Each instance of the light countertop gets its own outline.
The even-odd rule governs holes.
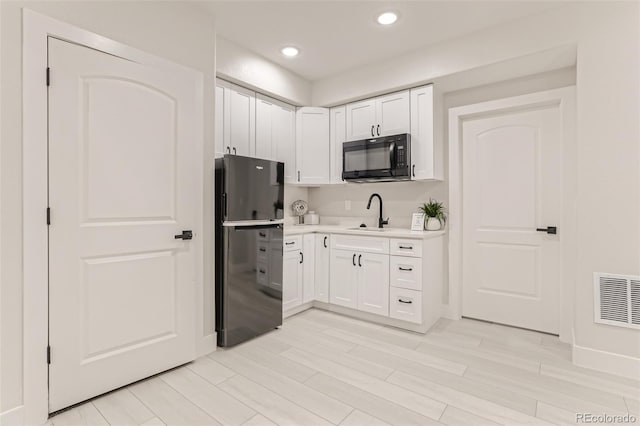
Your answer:
[[[411,231],[410,229],[386,227],[381,231],[373,230],[351,229],[355,226],[325,225],[286,225],[284,231],[285,236],[299,235],[313,233],[343,234],[352,235],[358,235],[376,237],[384,237],[418,239],[426,239],[433,238],[445,235],[446,231]],[[365,228],[368,229],[378,229],[376,228]]]

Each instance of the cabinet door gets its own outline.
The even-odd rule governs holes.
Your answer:
[[[302,304],[302,265],[301,261],[302,257],[300,251],[292,251],[283,253],[283,312]]]
[[[303,269],[302,279],[303,287],[303,297],[302,302],[305,303],[313,301],[315,297],[315,247],[316,249],[315,240],[315,234],[307,234],[303,236],[303,261],[302,265]]]
[[[335,184],[340,183],[344,183],[342,177],[343,165],[342,167],[343,157],[343,149],[342,145],[346,140],[346,106],[342,106],[338,107],[330,108],[330,183]]]
[[[365,139],[375,137],[376,113],[376,99],[368,99],[359,102],[348,104],[346,107],[346,140],[349,141]]]
[[[359,253],[356,260],[358,267],[358,287],[357,292],[358,298],[357,309],[379,315],[388,316],[389,312],[389,255],[366,253]]]
[[[275,151],[274,155],[276,160],[284,163],[284,179],[285,183],[296,183],[297,179],[296,168],[296,149],[295,130],[296,120],[295,107],[287,105],[276,104],[273,116],[273,125],[274,129],[273,144]]]
[[[231,152],[234,154],[246,156],[253,156],[255,144],[255,93],[236,85],[231,85],[229,92],[229,112],[230,116],[229,121],[229,137]]]
[[[329,163],[330,159],[329,146],[329,110],[326,108],[304,107],[298,109],[296,113],[296,150],[297,182],[303,184],[324,184],[329,183],[329,176],[330,170]]]
[[[224,81],[218,80],[216,81],[215,104],[215,157],[218,158],[222,157],[227,151],[226,149],[229,145],[228,107],[227,105],[229,100],[228,95],[228,89],[225,89]]]
[[[382,96],[376,98],[376,136],[386,136],[410,132],[410,100],[409,91],[404,91]]]
[[[322,302],[329,303],[329,287],[330,255],[330,236],[327,234],[315,234],[315,299]]]
[[[433,117],[434,113],[433,102],[433,86],[430,85],[415,89],[412,89],[410,94],[411,102],[411,161],[412,179],[416,180],[433,179],[442,180],[441,152],[436,152],[434,141]]]
[[[330,303],[356,309],[358,305],[357,300],[357,293],[358,287],[357,285],[358,269],[354,264],[354,256],[357,257],[354,252],[342,250],[331,250],[330,261],[330,291],[329,293]]]
[[[273,102],[265,96],[258,94],[256,96],[256,114],[255,157],[263,159],[274,160],[273,151],[274,118],[276,110]]]

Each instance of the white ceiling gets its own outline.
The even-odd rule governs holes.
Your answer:
[[[216,30],[220,35],[261,55],[312,81],[330,76],[352,68],[389,59],[420,47],[471,33],[489,27],[562,6],[563,1],[429,1],[389,2],[383,1],[211,1],[198,3],[216,16]],[[375,22],[376,15],[385,10],[394,10],[400,15],[397,23],[388,27],[382,27]],[[300,48],[301,54],[295,58],[284,58],[279,50],[286,45],[293,45]]]

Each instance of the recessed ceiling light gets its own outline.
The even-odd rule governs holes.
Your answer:
[[[390,25],[396,22],[398,18],[397,14],[392,12],[387,12],[380,14],[377,18],[377,22],[382,25]]]
[[[291,46],[287,46],[289,47],[284,47],[281,51],[284,56],[290,57],[294,57],[298,55],[299,53],[299,49],[295,47]]]

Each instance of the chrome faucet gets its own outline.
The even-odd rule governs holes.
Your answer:
[[[368,200],[367,209],[370,209],[373,198],[376,197],[379,199],[379,209],[378,228],[383,228],[383,226],[389,224],[389,218],[385,219],[383,219],[383,202],[381,196],[377,193],[373,193]]]

